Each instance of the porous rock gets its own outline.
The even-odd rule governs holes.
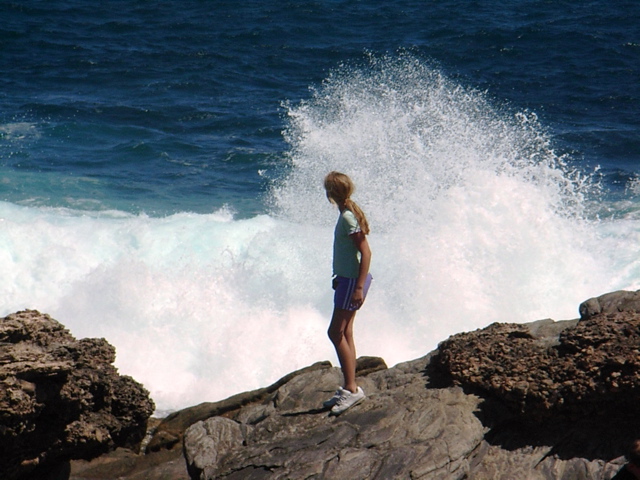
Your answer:
[[[436,371],[469,390],[482,393],[501,401],[532,419],[543,419],[558,415],[578,417],[595,413],[599,415],[612,415],[619,411],[640,412],[640,316],[637,312],[622,312],[594,315],[585,320],[568,323],[555,344],[547,345],[536,340],[528,325],[510,324],[493,324],[479,331],[455,335],[440,344],[432,366]]]
[[[136,451],[145,434],[147,421],[155,407],[146,390],[132,378],[120,375],[112,364],[115,359],[115,349],[103,339],[76,339],[58,322],[47,315],[32,310],[19,312],[0,319],[0,470],[3,474],[2,478],[8,480],[47,471],[71,459],[91,458],[119,447]]]

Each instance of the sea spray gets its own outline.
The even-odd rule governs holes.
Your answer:
[[[348,172],[357,183],[355,197],[371,220],[374,284],[356,323],[357,354],[381,356],[390,364],[422,356],[451,334],[480,327],[495,321],[522,322],[545,318],[576,318],[578,303],[592,295],[630,286],[639,277],[636,252],[638,223],[586,221],[591,185],[586,174],[572,171],[568,162],[554,153],[549,137],[533,114],[494,107],[484,94],[456,84],[433,67],[410,56],[371,58],[370,64],[339,69],[305,101],[289,107],[289,126],[284,134],[291,147],[283,160],[285,175],[273,185],[268,202],[271,213],[237,220],[228,209],[204,214],[181,213],[161,218],[123,213],[25,207],[0,202],[2,284],[0,299],[3,313],[34,307],[63,322],[77,337],[104,337],[116,347],[118,369],[144,383],[162,412],[214,400],[271,383],[292,370],[320,360],[337,360],[325,332],[332,309],[331,256],[332,232],[337,213],[322,192],[322,178],[332,168]]]
[[[454,187],[465,186],[478,172],[489,172],[493,175],[517,177],[522,183],[532,183],[541,189],[552,209],[562,216],[583,217],[584,194],[594,189],[586,174],[567,166],[564,157],[555,154],[549,138],[534,113],[496,109],[486,98],[486,94],[454,83],[435,68],[407,54],[394,57],[371,57],[365,66],[343,68],[334,72],[310,99],[293,106],[287,105],[290,123],[284,134],[291,147],[288,157],[289,169],[285,179],[273,187],[272,200],[276,212],[287,217],[327,218],[326,210],[315,199],[323,194],[320,180],[329,169],[345,170],[367,186],[357,193],[362,202],[372,205],[370,216],[381,230],[389,229],[401,218],[413,216],[423,223],[434,213],[431,203]]]
[[[282,374],[320,358],[325,359],[331,353],[324,341],[325,319],[322,313],[331,307],[330,291],[311,273],[331,268],[323,253],[331,248],[330,232],[277,220],[265,215],[237,221],[225,210],[208,215],[178,214],[161,219],[115,212],[98,214],[58,209],[35,209],[0,203],[3,233],[0,266],[5,273],[1,295],[3,313],[31,307],[48,313],[65,324],[77,337],[103,337],[117,347],[117,365],[123,373],[131,375],[146,385],[161,411],[220,398],[274,381]]]

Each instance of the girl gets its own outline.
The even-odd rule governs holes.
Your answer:
[[[328,333],[330,339],[334,345],[341,367],[344,379],[344,385],[338,389],[332,398],[324,403],[325,407],[331,407],[331,413],[337,415],[363,400],[365,395],[362,389],[357,386],[355,378],[356,360],[356,353],[353,335],[353,324],[356,312],[363,304],[372,278],[369,272],[371,253],[366,236],[369,232],[369,226],[364,213],[350,198],[355,188],[353,183],[347,175],[334,171],[325,176],[324,185],[328,200],[337,206],[340,212],[334,234],[333,257],[333,266],[334,309]]]

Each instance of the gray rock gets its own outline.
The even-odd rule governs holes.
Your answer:
[[[215,416],[228,414],[238,410],[246,405],[250,405],[261,401],[301,373],[330,367],[330,362],[319,362],[301,370],[292,372],[268,387],[238,394],[218,402],[207,402],[172,413],[162,420],[155,430],[146,450],[150,452],[173,448],[177,444],[182,442],[184,433],[187,428],[197,422]]]
[[[495,324],[475,332],[454,335],[425,357],[361,376],[358,381],[367,394],[365,401],[335,418],[322,408],[322,401],[331,396],[342,377],[339,368],[319,368],[298,373],[265,397],[224,414],[224,420],[200,420],[184,434],[184,448],[191,479],[327,479],[342,478],[375,479],[531,479],[603,480],[611,478],[624,462],[622,456],[630,440],[640,431],[638,404],[640,377],[640,317],[630,302],[621,308],[618,302],[615,315],[595,315],[586,320],[561,321],[543,320],[526,325]]]
[[[192,470],[197,471],[203,470],[209,466],[217,464],[218,458],[235,448],[242,445],[244,438],[240,424],[224,417],[213,417],[204,421],[198,422],[190,427],[186,432],[185,441],[185,449],[187,464],[192,466]]]
[[[640,290],[638,291],[618,291],[609,293],[589,299],[582,303],[579,307],[579,312],[582,320],[586,320],[593,316],[601,314],[610,314],[622,312],[640,313]]]
[[[451,471],[465,472],[468,468],[467,457],[483,440],[484,428],[473,414],[479,402],[479,397],[464,394],[460,388],[440,389],[427,389],[419,366],[426,362],[422,360],[415,365],[373,373],[358,381],[368,395],[363,403],[337,417],[330,416],[321,407],[322,401],[331,396],[341,378],[340,369],[333,368],[304,373],[294,378],[263,402],[240,411],[219,423],[198,422],[185,433],[185,453],[192,477],[201,479],[226,478],[256,479],[261,478],[447,478]],[[228,437],[231,430],[231,440],[224,443],[215,460],[205,465],[202,458],[212,459],[213,455],[200,453]],[[237,425],[235,430],[230,429],[230,421]]]
[[[592,300],[582,319],[557,322],[549,319],[526,324],[494,324],[484,329],[452,336],[427,356],[389,368],[379,359],[358,359],[359,383],[368,395],[363,402],[339,416],[331,416],[321,405],[343,380],[339,369],[324,361],[292,373],[268,387],[240,394],[219,402],[204,403],[173,414],[160,422],[144,454],[118,449],[91,461],[72,462],[69,480],[121,479],[125,480],[204,479],[444,479],[609,480],[622,465],[625,448],[640,429],[639,401],[640,369],[640,318],[632,292],[615,292]],[[31,378],[16,381],[14,408],[28,418],[33,410]],[[100,352],[106,359],[109,349],[99,342],[88,342],[81,350]],[[66,371],[65,362],[40,371],[50,376]],[[50,332],[29,334],[35,338],[65,336],[55,328]],[[78,436],[91,435],[87,429],[77,428]],[[24,334],[13,328],[14,340]]]

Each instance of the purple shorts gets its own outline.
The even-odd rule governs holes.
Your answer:
[[[334,307],[342,309],[352,311],[358,310],[360,307],[351,304],[351,298],[356,287],[357,279],[337,276],[333,280],[333,289],[335,290],[334,299]],[[371,274],[368,274],[366,278],[363,293],[363,298],[366,298],[372,279]]]

